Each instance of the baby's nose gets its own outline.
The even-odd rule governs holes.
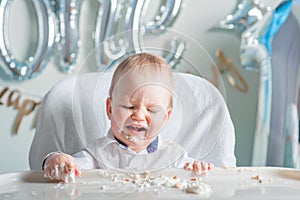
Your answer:
[[[145,114],[143,110],[143,109],[138,108],[140,109],[135,109],[131,116],[133,120],[140,121],[146,120],[145,119]]]

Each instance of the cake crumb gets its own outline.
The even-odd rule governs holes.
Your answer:
[[[272,183],[273,181],[273,179],[265,179],[261,177],[263,176],[259,175],[255,175],[257,176],[252,176],[251,179],[254,180],[255,180],[259,183]]]
[[[258,175],[254,176],[252,176],[251,179],[254,180],[260,180],[262,178]]]

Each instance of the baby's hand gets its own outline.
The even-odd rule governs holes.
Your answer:
[[[44,177],[48,178],[51,180],[56,180],[66,182],[66,183],[71,182],[75,182],[75,176],[79,176],[82,174],[81,173],[77,167],[73,157],[67,154],[63,153],[56,153],[52,155],[51,155],[47,158],[46,158],[44,170]]]
[[[207,174],[209,170],[210,170],[215,166],[211,163],[196,161],[192,162],[194,163],[185,163],[184,168],[184,169],[189,170],[193,170],[194,172],[195,173],[199,175],[203,174]]]

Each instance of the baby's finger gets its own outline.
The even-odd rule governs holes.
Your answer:
[[[80,170],[78,168],[76,164],[75,165],[75,175],[77,176],[81,176],[82,175]]]
[[[66,164],[64,176],[63,177],[63,181],[67,183],[71,183],[75,182],[75,164],[72,163],[74,162],[70,163],[67,166]]]
[[[60,165],[55,164],[54,167],[54,169],[52,169],[50,174],[53,179],[60,180],[61,170],[59,166]]]
[[[206,171],[211,170],[214,166],[212,163],[202,162],[201,163],[202,170]]]
[[[208,170],[210,170],[214,168],[214,165],[212,163],[208,163]]]
[[[193,170],[193,164],[189,162],[186,162],[184,166],[184,169],[189,170]]]
[[[202,174],[202,163],[198,161],[194,161],[193,165],[193,169],[194,173],[199,174],[199,175]]]
[[[51,179],[52,181],[51,175],[51,171],[52,171],[51,167],[50,167],[47,165],[46,165],[43,171],[44,171],[44,177],[47,178]]]
[[[204,162],[201,162],[201,166],[202,170],[203,170],[207,171],[208,169],[208,163]]]

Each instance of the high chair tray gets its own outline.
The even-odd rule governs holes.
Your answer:
[[[93,170],[82,170],[82,177],[76,177],[75,183],[61,183],[48,180],[44,178],[42,171],[30,171],[0,174],[0,199],[20,199],[24,200],[41,199],[94,199],[125,199],[210,199],[300,199],[300,171],[295,169],[270,167],[238,167],[236,168],[215,168],[205,175],[197,175],[192,172],[181,169],[165,169],[158,171],[141,171]]]

